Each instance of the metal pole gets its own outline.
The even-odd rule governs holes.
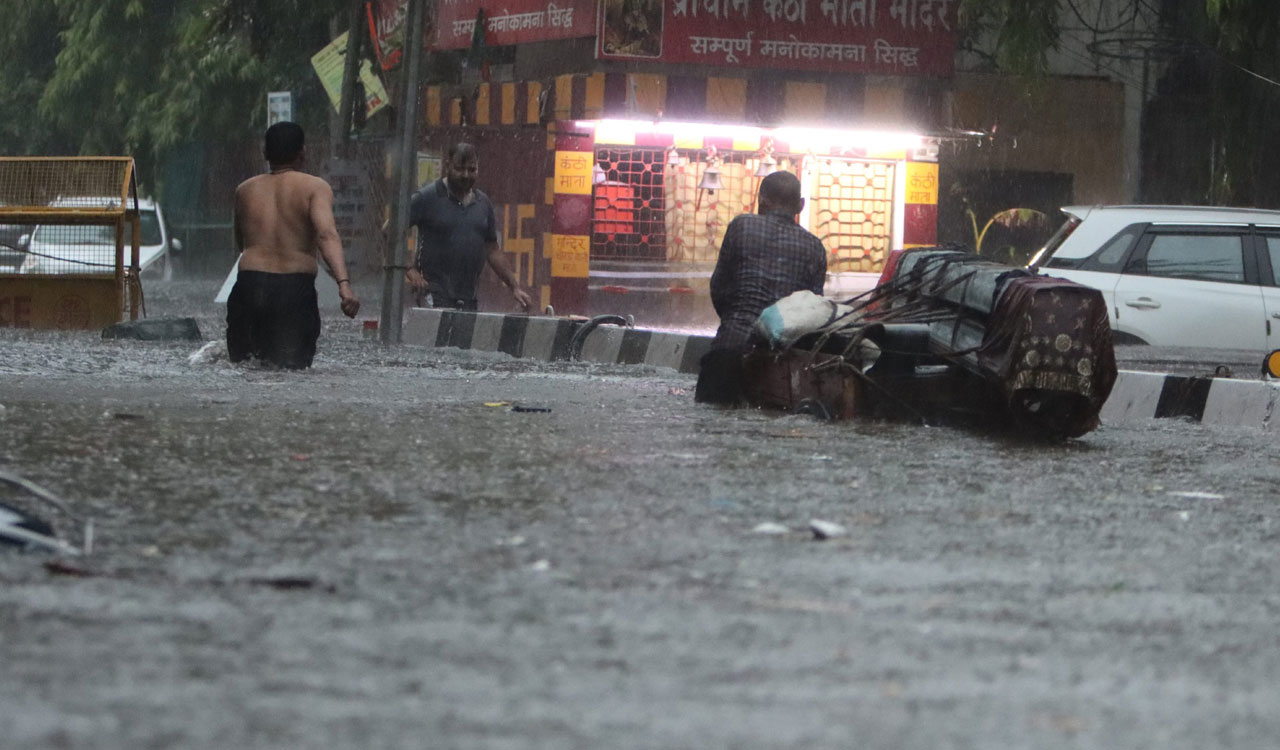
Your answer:
[[[353,117],[356,79],[358,74],[363,35],[362,18],[363,0],[351,0],[343,78],[339,106],[339,122],[331,136],[331,159],[345,157],[345,145],[348,140]],[[362,101],[359,106],[365,106]]]
[[[404,286],[403,275],[408,262],[406,245],[410,196],[416,177],[416,124],[418,116],[418,89],[423,41],[422,36],[426,0],[408,0],[408,6],[403,98],[400,110],[398,154],[393,164],[393,184],[396,198],[392,205],[391,225],[393,229],[388,250],[388,260],[385,271],[378,339],[385,344],[400,344],[402,337]]]

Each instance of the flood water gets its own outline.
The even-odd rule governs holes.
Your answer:
[[[1167,420],[1103,429],[1064,444],[1028,444],[1008,437],[900,423],[821,423],[808,418],[694,405],[692,376],[646,367],[522,361],[499,354],[384,346],[363,337],[359,324],[328,311],[315,368],[298,374],[186,361],[198,343],[104,341],[95,333],[0,332],[0,468],[44,485],[96,524],[95,552],[82,558],[0,550],[0,729],[14,747],[846,748],[851,747],[1268,747],[1280,733],[1280,560],[1275,556],[1280,448],[1257,432]],[[214,283],[178,282],[147,287],[150,315],[193,315],[209,339],[222,335]],[[806,528],[814,518],[840,524],[848,533],[818,542]],[[71,541],[78,528],[51,508],[34,505]],[[787,527],[780,535],[753,531],[765,521]],[[19,502],[23,494],[0,487],[0,502]],[[377,315],[369,290],[362,318]]]

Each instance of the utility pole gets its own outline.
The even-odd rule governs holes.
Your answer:
[[[363,0],[349,0],[350,5],[347,34],[347,42],[337,124],[330,135],[330,159],[345,158],[354,109],[357,104],[355,100],[355,87],[359,69],[363,37],[362,18]],[[365,102],[360,102],[357,106],[365,106]]]
[[[379,340],[385,344],[400,344],[402,337],[403,307],[405,283],[403,277],[409,260],[406,245],[408,230],[410,195],[416,180],[416,125],[418,117],[418,97],[426,0],[408,0],[404,80],[398,126],[398,153],[393,163],[393,188],[395,192],[390,225],[393,229],[386,264],[379,329]]]

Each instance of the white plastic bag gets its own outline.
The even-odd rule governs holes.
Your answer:
[[[788,295],[764,310],[755,325],[756,330],[775,348],[786,348],[803,336],[820,331],[851,312],[851,307],[840,304],[807,290],[801,290]]]

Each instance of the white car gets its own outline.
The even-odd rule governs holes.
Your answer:
[[[35,227],[20,248],[26,255],[18,271],[25,274],[82,274],[113,273],[115,265],[115,228],[111,226],[46,224]],[[174,263],[173,254],[181,251],[181,241],[170,237],[160,206],[149,199],[138,199],[141,228],[141,239],[139,247],[139,266],[144,273],[154,273],[167,280],[172,278]],[[107,200],[87,198],[57,199],[51,207],[82,207],[107,205]],[[126,224],[125,247],[125,265],[130,263],[131,241]]]
[[[1063,207],[1067,220],[1028,265],[1042,274],[1067,279],[1102,290],[1117,345],[1125,344],[1266,351],[1280,349],[1280,211],[1215,207],[1114,205]]]

